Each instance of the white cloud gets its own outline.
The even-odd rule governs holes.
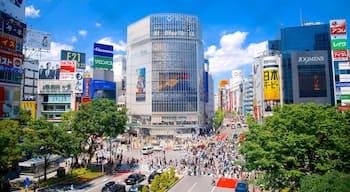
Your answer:
[[[49,60],[60,60],[61,49],[62,50],[72,50],[73,48],[73,46],[59,43],[57,42],[51,42],[51,50],[48,52],[42,52],[41,55],[41,59],[42,61]]]
[[[97,22],[95,23],[96,27],[100,27],[101,25],[101,23]]]
[[[35,18],[40,17],[40,11],[39,9],[35,9],[33,5],[29,5],[31,6],[25,7],[25,16],[28,17]]]
[[[238,31],[232,34],[225,34],[221,37],[220,44],[219,48],[213,45],[209,46],[205,54],[209,60],[210,72],[214,73],[218,73],[235,69],[243,65],[252,64],[257,53],[262,51],[266,49],[267,42],[266,41],[258,43],[249,44],[247,48],[243,48],[242,46],[248,34],[247,32],[242,32]]]
[[[87,31],[85,30],[79,30],[78,34],[79,32],[79,36],[80,35],[84,37],[87,35]]]
[[[121,40],[120,39],[118,43],[114,42],[114,40],[110,37],[106,37],[104,38],[103,38],[96,42],[99,43],[104,44],[111,45],[113,46],[113,50],[116,51],[120,51],[125,52],[126,50],[126,43]]]
[[[73,43],[77,41],[77,37],[76,36],[72,36],[71,39],[72,44]]]

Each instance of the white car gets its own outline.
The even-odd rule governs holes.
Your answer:
[[[179,151],[183,150],[183,146],[181,145],[174,145],[173,150],[175,151]]]
[[[153,151],[163,151],[164,149],[165,148],[161,145],[154,145],[153,147]]]

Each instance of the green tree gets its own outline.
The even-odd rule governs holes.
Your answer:
[[[158,192],[160,189],[159,184],[160,186],[160,176],[158,175],[156,175],[152,181],[150,185],[150,191],[153,192]]]
[[[213,121],[213,125],[216,129],[221,126],[224,119],[225,113],[224,111],[218,110],[215,112],[215,116]]]
[[[330,170],[335,170],[347,173],[350,171],[350,155],[350,141],[348,136],[350,132],[349,126],[348,113],[343,113],[337,112],[336,108],[326,105],[317,105],[313,103],[307,104],[285,105],[273,109],[273,116],[266,118],[266,122],[262,125],[257,125],[252,119],[248,120],[249,127],[250,131],[244,135],[246,140],[241,143],[240,151],[244,156],[246,162],[241,164],[249,170],[257,170],[263,172],[263,184],[268,188],[278,189],[285,188],[296,189],[300,188],[300,180],[303,176],[314,173],[319,174],[323,174]]]
[[[86,104],[81,105],[80,110],[76,114],[71,126],[72,126],[72,130],[76,132],[80,137],[84,138],[85,144],[88,148],[87,152],[89,156],[88,162],[90,163],[94,153],[95,153],[97,147],[96,138],[103,136],[108,136],[113,137],[119,134],[124,132],[124,126],[127,120],[126,109],[119,110],[113,101],[106,99],[96,99],[91,102]]]
[[[31,111],[22,109],[20,109],[19,122],[19,124],[23,127],[27,126],[32,122]]]
[[[162,190],[163,191],[164,191],[168,188],[169,184],[169,176],[168,172],[164,172],[161,174],[160,181],[160,187]]]
[[[319,175],[315,174],[306,176],[301,180],[301,186],[300,191],[303,192],[324,192],[335,191],[344,192],[349,190],[350,188],[350,176],[346,174],[332,171],[332,172],[324,174],[325,175]]]
[[[67,134],[59,126],[55,126],[50,122],[43,118],[41,118],[34,121],[33,122],[29,129],[26,130],[24,141],[24,146],[27,151],[30,151],[34,154],[32,155],[44,158],[44,182],[47,178],[47,171],[48,161],[51,155],[56,154],[62,154],[62,150],[63,144],[61,139],[63,134]]]
[[[2,182],[3,180],[5,175],[11,170],[15,168],[16,168],[18,160],[20,160],[23,156],[22,149],[20,143],[19,144],[21,133],[21,128],[18,122],[13,120],[7,119],[3,119],[5,120],[0,120],[0,141],[1,145],[0,150],[0,175]]]

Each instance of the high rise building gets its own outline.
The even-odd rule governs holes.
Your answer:
[[[334,104],[335,99],[334,98],[333,73],[331,61],[330,46],[329,24],[322,24],[318,22],[316,23],[304,23],[302,26],[281,28],[280,50],[282,55],[282,66],[284,103],[289,104],[295,103],[312,102],[323,104]],[[274,45],[278,45],[276,42]]]
[[[204,67],[203,49],[202,44],[201,29],[198,17],[189,15],[177,14],[154,14],[146,17],[128,26],[127,39],[127,59],[126,104],[131,123],[138,123],[140,128],[145,134],[156,135],[173,135],[190,134],[194,132],[198,133],[199,129],[205,126],[205,96],[203,79]]]

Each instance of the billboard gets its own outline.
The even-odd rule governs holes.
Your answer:
[[[298,68],[299,90],[299,96],[302,97],[327,97],[326,74],[326,69],[325,65],[299,65]]]
[[[90,78],[84,78],[83,81],[83,97],[89,97],[89,98],[91,97],[91,93],[90,88],[91,90],[91,85],[92,79]]]
[[[0,88],[0,119],[8,118],[12,119],[16,119],[19,118],[20,104],[20,93],[21,95],[20,89],[21,91],[20,87],[16,87],[12,86],[1,85]]]
[[[0,31],[18,38],[23,39],[26,29],[26,24],[14,19],[9,15],[3,12],[0,12]],[[1,3],[0,5],[1,7]]]
[[[113,67],[113,47],[112,45],[108,45],[96,43],[94,43],[94,51],[93,66],[96,68],[112,69]]]
[[[61,50],[61,60],[69,60],[76,61],[76,70],[85,70],[86,68],[86,54],[84,53],[72,51],[66,50]]]
[[[39,68],[39,79],[60,79],[60,61],[52,61],[48,60],[50,61],[40,61]]]
[[[60,70],[57,72],[61,73],[59,75],[59,79],[62,80],[74,80],[75,78],[76,65],[76,61],[72,60],[61,60],[60,63]]]
[[[221,88],[227,85],[229,85],[229,80],[220,80],[219,83],[219,88]]]
[[[190,89],[190,82],[189,80],[191,76],[190,74],[181,72],[166,72],[162,73],[159,73],[159,91],[186,91]]]
[[[92,80],[91,89],[92,90],[91,94],[91,98],[95,99],[98,98],[103,98],[107,99],[116,100],[116,83],[111,81],[99,80]]]
[[[145,89],[146,85],[146,70],[145,68],[141,68],[137,70],[137,75],[136,92],[136,101],[145,101],[145,97],[146,91]]]
[[[334,50],[347,50],[348,48],[348,43],[347,39],[335,39],[331,40],[331,49]]]
[[[76,72],[75,75],[75,93],[81,93],[79,94],[83,93],[83,82],[84,72]]]
[[[27,29],[26,34],[25,42],[25,46],[27,47],[44,50],[50,50],[51,38],[51,34],[44,32],[38,31],[31,29]]]
[[[337,20],[330,20],[330,34],[333,35],[337,35],[346,34],[346,20],[344,19],[341,19]]]
[[[22,53],[23,45],[23,39],[17,38],[13,36],[2,33],[0,35],[0,48],[10,51],[21,53]]]
[[[26,6],[25,0],[0,0],[0,11],[2,11],[8,14],[17,20],[18,20],[23,22],[25,18],[25,4]]]
[[[264,84],[264,103],[265,111],[268,112],[272,111],[272,108],[275,106],[280,105],[280,92],[279,73],[278,68],[273,68],[269,67],[271,68],[265,68],[263,72]]]

